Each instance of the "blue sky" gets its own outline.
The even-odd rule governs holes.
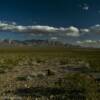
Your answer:
[[[98,20],[100,16],[100,0],[0,0],[0,19],[3,21],[14,21],[20,24],[39,24],[44,25],[61,26],[68,26],[72,25],[80,27],[85,27],[99,23],[100,23],[100,20]],[[90,7],[86,10],[83,8],[86,6]]]
[[[37,38],[44,39],[48,39],[48,38],[52,39],[56,39],[65,41],[70,42],[89,40],[99,40],[100,36],[99,34],[100,28],[99,23],[100,25],[100,0],[0,0],[0,19],[1,23],[0,34],[0,39],[6,38],[13,39],[33,39],[31,38],[39,39]],[[14,24],[12,23],[15,23],[14,26],[15,29],[7,29],[7,27],[11,27],[9,26]],[[20,28],[26,28],[20,32],[20,30],[15,26],[23,26]],[[8,24],[8,26],[6,26],[6,30],[5,32],[5,27],[4,25],[2,30],[2,25],[4,24]],[[29,25],[33,27],[30,29]],[[50,32],[54,34],[51,35]],[[57,38],[52,38],[52,37],[56,37]],[[47,29],[49,29],[49,33],[48,31]],[[87,29],[88,31],[88,32],[86,31]],[[63,35],[66,34],[68,35]],[[35,25],[35,29],[34,27]],[[27,28],[28,26],[28,30]],[[39,35],[38,33],[39,31]]]
[[[14,21],[20,24],[33,24],[57,26],[71,26],[71,25],[79,27],[85,27],[96,24],[100,23],[100,19],[99,21],[100,15],[100,0],[0,0],[0,19],[3,21]],[[87,5],[88,9],[84,9]]]

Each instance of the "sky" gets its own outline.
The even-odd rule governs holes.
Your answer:
[[[87,42],[91,43],[95,41],[99,41],[100,37],[100,0],[0,0],[0,39],[19,39],[23,40],[28,39],[48,39],[62,41],[70,43],[83,43],[84,41]],[[91,41],[86,41],[89,40]]]
[[[100,21],[98,20],[100,17],[100,0],[0,0],[0,18],[2,21],[6,21],[11,22],[9,21],[14,21],[20,24],[24,24],[27,25],[27,24],[31,25],[36,24],[42,25],[59,26],[71,26],[71,25],[79,27],[87,27],[95,24],[100,23]]]

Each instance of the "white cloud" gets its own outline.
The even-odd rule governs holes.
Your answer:
[[[88,6],[84,6],[83,9],[84,10],[88,10],[90,8]]]
[[[78,34],[79,30],[79,29],[73,26],[71,26],[65,30],[68,30],[66,31],[73,32],[77,32]]]
[[[6,23],[0,22],[0,30],[2,31],[6,31],[21,32],[25,33],[38,34],[54,34],[59,35],[74,36],[79,36],[79,29],[73,26],[67,28],[63,27],[56,27],[48,26],[36,25],[28,26],[18,25],[14,22],[10,24]]]
[[[88,9],[89,11],[89,5],[87,4],[84,4],[80,5],[80,8],[87,11]]]
[[[83,33],[89,33],[90,31],[90,29],[81,29],[79,30]]]
[[[73,26],[72,26],[66,29],[66,35],[69,36],[76,36],[74,37],[80,36],[80,34],[79,29]]]
[[[99,24],[92,26],[88,28],[85,28],[81,29],[74,26],[66,27],[55,27],[51,26],[37,25],[30,25],[26,26],[22,25],[18,25],[14,22],[10,23],[6,23],[0,22],[0,31],[4,31],[15,32],[26,33],[31,35],[33,34],[37,35],[38,34],[49,35],[54,37],[56,36],[60,37],[58,36],[63,36],[68,37],[66,36],[75,37],[79,37],[80,35],[84,35],[91,34],[89,35],[93,34],[100,33],[100,26]]]
[[[99,36],[100,32],[100,24],[97,24],[88,28],[82,29],[80,29],[80,35],[82,33],[86,34],[90,33],[88,34],[97,34],[97,32]]]
[[[91,27],[90,28],[91,32],[98,33],[100,33],[100,25],[98,24],[96,25],[95,25]]]

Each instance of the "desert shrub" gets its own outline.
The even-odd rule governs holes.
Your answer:
[[[39,63],[45,63],[45,60],[42,58],[36,58],[36,62]]]
[[[17,58],[13,58],[9,59],[4,59],[4,63],[2,64],[7,65],[17,65],[18,64],[18,60],[15,59]]]
[[[47,75],[46,74],[42,72],[38,72],[40,73],[37,73],[37,77],[39,78],[43,78]]]
[[[16,79],[18,81],[27,81],[27,77],[25,76],[17,76]]]
[[[0,65],[0,69],[5,70],[11,70],[12,68],[13,67],[5,64],[1,64],[3,65]]]
[[[59,65],[64,65],[68,64],[68,61],[63,59],[62,60],[61,59],[59,63],[61,64]]]
[[[89,65],[90,65],[92,73],[93,72],[100,72],[100,61],[96,60],[88,60]]]
[[[46,71],[46,75],[49,76],[55,75],[55,72],[53,70],[47,69]]]
[[[69,98],[73,98],[82,97],[87,99],[85,99],[81,99],[84,100],[88,99],[86,100],[96,100],[98,97],[99,96],[97,92],[97,85],[94,79],[91,77],[87,75],[79,73],[71,73],[67,74],[64,78],[59,78],[55,83],[54,87],[57,87],[65,89],[66,91],[65,95]]]
[[[1,68],[0,70],[0,74],[4,74],[5,72],[5,70]]]

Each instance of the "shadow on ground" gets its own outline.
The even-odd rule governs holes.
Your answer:
[[[77,90],[73,90],[67,91],[63,88],[56,88],[46,87],[48,88],[42,87],[33,87],[35,88],[31,87],[33,88],[21,88],[17,89],[14,93],[16,93],[14,94],[22,97],[27,96],[27,97],[30,96],[34,98],[40,97],[41,99],[41,97],[52,98],[56,100],[56,99],[59,100],[65,100],[69,98],[69,100],[74,98],[76,100],[77,99],[81,100],[85,100],[85,96],[81,95],[83,94],[83,91]]]

